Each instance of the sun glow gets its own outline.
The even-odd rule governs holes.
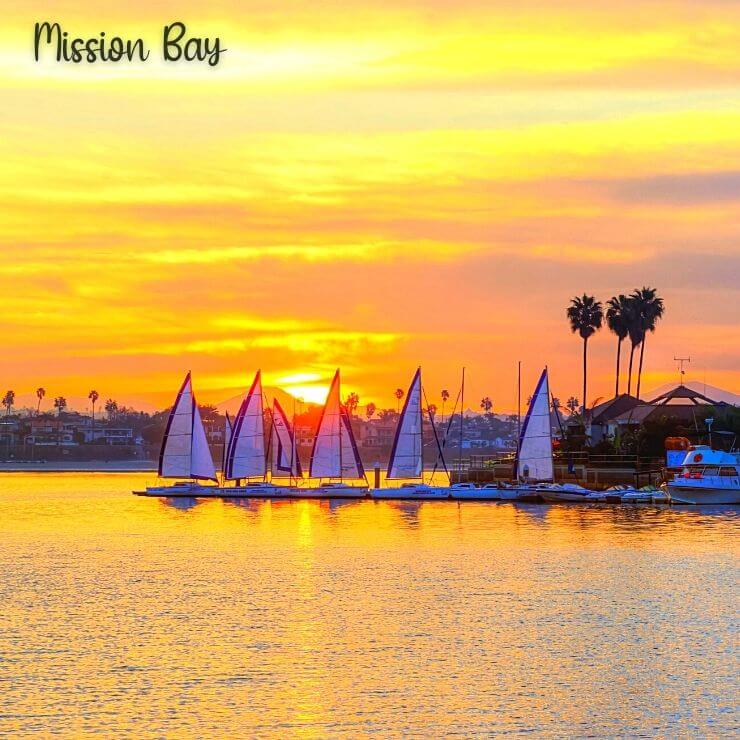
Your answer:
[[[311,402],[323,402],[334,368],[341,365],[343,382],[366,402],[396,407],[394,393],[422,363],[432,404],[467,366],[470,397],[490,395],[499,409],[515,407],[515,358],[534,377],[547,362],[558,396],[578,395],[579,349],[562,316],[569,297],[587,291],[602,299],[652,283],[666,299],[667,316],[647,344],[645,378],[671,376],[674,352],[690,347],[700,377],[731,390],[740,385],[740,354],[725,307],[737,304],[737,200],[740,166],[740,7],[735,3],[646,2],[636,17],[633,4],[535,3],[417,3],[290,3],[278,12],[261,2],[227,3],[221,12],[184,0],[178,10],[200,34],[223,38],[228,50],[216,68],[176,64],[70,65],[33,61],[28,34],[36,20],[24,3],[11,2],[0,31],[3,135],[0,139],[0,242],[10,257],[1,263],[0,328],[6,341],[3,368],[20,399],[42,384],[70,396],[86,397],[92,383],[126,405],[164,406],[190,368],[201,400],[218,404],[241,392],[234,386],[260,367],[273,384]],[[139,0],[97,8],[94,19],[76,0],[59,0],[54,10],[77,35],[113,32],[158,46],[162,8]],[[613,387],[614,341],[604,329],[589,342],[589,376],[595,398]]]

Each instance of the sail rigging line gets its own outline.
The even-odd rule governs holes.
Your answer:
[[[221,486],[225,485],[226,480],[225,475],[226,461],[228,446],[229,446],[233,429],[231,419],[227,410],[225,410],[225,424],[224,439],[221,464],[221,479],[222,477]]]
[[[464,400],[465,378],[465,366],[462,369],[461,394],[460,428],[459,438],[458,474],[460,483],[462,474],[462,460],[463,438],[464,410]]]
[[[432,429],[434,438],[437,448],[437,456],[432,474],[433,476],[436,471],[437,465],[441,460],[444,471],[448,477],[448,482],[451,482],[451,477],[445,461],[443,450],[439,439],[433,417],[429,411],[429,404],[423,384],[422,385],[422,392],[427,409],[428,415]]]
[[[448,420],[447,426],[444,432],[444,435],[442,439],[441,447],[442,451],[446,448],[447,442],[450,436],[456,410],[461,397],[461,392],[462,388],[459,388],[453,408]],[[442,459],[445,470],[451,483],[451,475],[446,465],[446,461],[444,459],[444,455],[442,455]],[[435,463],[432,473],[433,475],[437,472],[438,459]]]

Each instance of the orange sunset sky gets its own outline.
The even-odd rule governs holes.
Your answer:
[[[673,355],[692,355],[687,377],[738,392],[740,384],[738,285],[740,270],[740,4],[718,0],[592,1],[397,0],[108,2],[0,0],[0,191],[2,383],[23,397],[42,384],[53,395],[85,396],[91,387],[126,404],[164,406],[190,368],[200,401],[218,402],[243,390],[259,366],[268,385],[280,385],[312,400],[319,398],[335,367],[343,368],[343,391],[387,405],[421,362],[431,401],[443,386],[456,393],[461,364],[468,366],[470,407],[489,394],[497,411],[515,407],[516,359],[523,360],[525,393],[547,362],[555,396],[580,395],[580,341],[570,333],[563,313],[571,296],[585,291],[603,299],[645,284],[656,286],[666,302],[666,316],[646,345],[645,390],[677,378]],[[152,51],[148,63],[76,65],[32,60],[33,23],[57,20],[73,35],[143,36]],[[220,36],[228,50],[219,65],[161,63],[161,27],[174,20],[186,21],[190,34]],[[604,330],[592,339],[589,401],[613,392],[614,338]]]

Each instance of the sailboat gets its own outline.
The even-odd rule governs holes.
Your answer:
[[[319,487],[301,490],[301,498],[316,497],[320,498],[341,497],[356,498],[366,496],[368,488],[367,484],[360,486],[349,485],[344,481],[365,479],[365,473],[353,433],[349,416],[340,399],[340,372],[337,370],[331,384],[314,440],[310,463],[309,478],[319,479]],[[322,479],[335,479],[327,483],[321,484]]]
[[[374,499],[431,499],[450,498],[450,487],[432,486],[424,482],[423,457],[424,446],[421,368],[418,368],[410,384],[396,430],[385,479],[407,481],[394,488],[374,489],[371,494]],[[441,457],[442,453],[438,442],[438,450]]]
[[[217,486],[204,485],[202,481],[218,482],[214,463],[206,436],[202,420],[192,389],[191,374],[187,373],[168,418],[159,458],[158,474],[160,478],[179,479],[174,485],[146,487],[146,495],[212,495],[219,490]]]
[[[266,497],[284,495],[289,492],[289,487],[279,486],[267,481],[267,469],[265,441],[263,389],[261,379],[261,371],[257,371],[254,380],[235,417],[225,460],[223,475],[224,481],[235,481],[235,486],[222,488],[223,495]]]
[[[572,484],[555,484],[552,441],[552,428],[548,371],[546,367],[542,372],[532,397],[521,429],[514,466],[516,484],[512,490],[519,500],[572,501],[582,501],[592,493],[586,489]]]

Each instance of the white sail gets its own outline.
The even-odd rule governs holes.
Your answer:
[[[193,401],[193,422],[190,477],[200,479],[217,480],[215,467],[203,425],[202,419],[197,405]]]
[[[548,373],[546,367],[541,375],[530,403],[521,431],[516,461],[516,475],[518,480],[539,481],[553,481],[552,429],[551,424]]]
[[[201,418],[192,392],[191,375],[188,373],[179,391],[168,419],[159,459],[159,476],[167,478],[200,478],[216,480],[215,469],[203,427]]]
[[[401,479],[421,477],[423,468],[422,400],[421,370],[419,367],[410,385],[398,424],[387,470],[387,479]]]
[[[353,435],[349,418],[340,401],[340,385],[339,370],[337,370],[331,385],[315,437],[310,466],[310,476],[317,478],[363,478],[364,471]]]
[[[273,418],[271,448],[271,471],[273,477],[283,477],[288,476],[298,478],[302,478],[302,471],[294,440],[294,434],[286,415],[276,397],[273,403]]]
[[[227,452],[224,477],[230,480],[254,477],[265,477],[266,470],[263,406],[263,396],[260,371],[258,371],[249,392],[240,407],[234,422],[230,441]]]

